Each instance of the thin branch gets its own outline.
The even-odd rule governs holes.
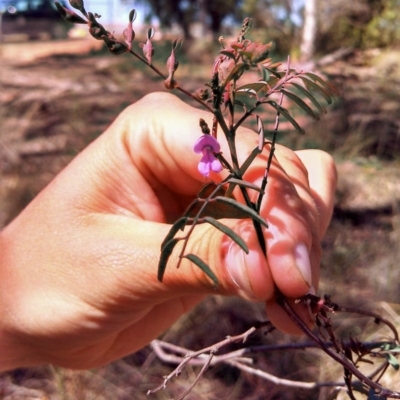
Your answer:
[[[308,389],[313,389],[321,387],[338,386],[344,386],[344,382],[326,382],[322,383],[314,382],[308,382],[296,381],[280,378],[259,369],[253,368],[249,366],[234,360],[227,360],[224,362],[239,369],[252,375],[257,376],[273,383],[276,385],[284,386],[293,388]]]
[[[176,400],[183,400],[192,390],[199,381],[204,374],[207,370],[210,365],[213,355],[214,354],[210,353],[207,360],[204,364],[201,370],[197,376],[196,378],[185,392],[179,396]]]
[[[226,337],[225,339],[211,346],[207,347],[195,352],[189,352],[184,356],[179,364],[169,375],[165,377],[163,383],[154,389],[148,391],[147,394],[151,394],[165,388],[170,380],[175,376],[178,376],[182,371],[184,367],[190,363],[190,361],[198,357],[205,357],[205,353],[209,353],[205,362],[208,368],[211,362],[211,358],[218,352],[220,348],[232,343],[240,342],[240,341],[244,343],[250,335],[256,331],[256,328],[252,327],[245,332],[239,335]],[[201,375],[203,374],[207,368],[202,367]],[[197,377],[194,384],[198,382]],[[194,386],[192,384],[190,391]],[[157,345],[153,348],[157,349]],[[204,358],[203,363],[204,365]]]
[[[189,390],[185,391],[185,397],[205,372],[208,367],[221,363],[227,364],[237,368],[245,372],[269,381],[277,385],[294,388],[309,389],[314,389],[324,387],[338,387],[342,388],[346,385],[344,381],[330,382],[310,382],[296,381],[280,378],[259,369],[250,366],[254,361],[250,358],[243,357],[244,354],[250,353],[288,350],[312,348],[319,348],[315,342],[305,342],[305,343],[274,345],[267,345],[253,346],[237,350],[218,356],[211,353],[209,355],[203,354],[199,354],[196,358],[192,358],[184,365],[201,366],[202,369],[196,379],[194,384],[192,384]],[[164,362],[176,364],[180,364],[187,359],[186,355],[190,353],[188,349],[159,340],[154,340],[150,345],[159,359]],[[369,375],[371,378],[388,367],[386,362]],[[376,342],[366,342],[362,344],[366,347],[376,347]],[[352,386],[355,388],[360,387],[361,381],[352,382]],[[179,356],[167,353],[165,349],[182,355]],[[327,342],[323,344],[332,347],[332,343]],[[164,388],[164,383],[154,390]],[[183,397],[178,398],[183,400]]]
[[[389,390],[362,374],[346,357],[342,352],[338,353],[332,350],[331,348],[324,346],[324,342],[310,330],[310,329],[301,319],[292,308],[287,299],[282,295],[277,298],[277,302],[305,334],[319,345],[320,349],[329,355],[333,359],[343,366],[344,369],[349,371],[353,375],[357,377],[360,381],[376,391],[380,397],[388,397],[400,399],[400,393]]]

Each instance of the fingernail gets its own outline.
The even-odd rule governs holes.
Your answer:
[[[245,262],[244,257],[244,253],[233,241],[229,246],[229,248],[226,257],[226,263],[228,272],[230,277],[235,284],[238,288],[241,295],[249,299],[253,298],[252,290],[248,275],[247,274]]]
[[[311,285],[308,293],[306,294],[316,295],[316,291],[314,287],[314,286]]]
[[[299,243],[295,248],[294,254],[295,256],[295,263],[302,276],[304,280],[311,289],[312,286],[312,276],[310,259],[308,250],[307,246],[303,243]]]

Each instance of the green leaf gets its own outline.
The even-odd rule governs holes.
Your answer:
[[[245,175],[244,174],[257,156],[261,153],[258,147],[258,146],[255,148],[254,148],[250,155],[247,158],[241,166],[239,171],[239,175],[241,176]]]
[[[280,89],[283,94],[294,102],[301,108],[309,115],[316,120],[319,120],[319,116],[316,114],[314,112],[303,100],[293,93],[285,89]]]
[[[320,113],[324,113],[328,112],[326,110],[311,93],[302,86],[294,82],[288,82],[288,84],[290,84],[296,88],[299,92],[310,100],[319,111]]]
[[[288,110],[278,104],[274,101],[269,100],[264,102],[265,103],[269,104],[274,108],[288,120],[300,134],[304,134],[304,131],[300,126],[290,114]]]
[[[400,366],[398,361],[395,356],[391,353],[386,353],[384,354],[387,360],[390,364],[396,371],[399,370]]]
[[[207,216],[208,217],[203,218],[203,220],[209,223],[232,239],[247,255],[249,251],[247,246],[243,239],[230,228],[227,226],[221,223],[217,220],[211,217]]]
[[[241,213],[247,217],[251,218],[267,228],[268,228],[268,225],[266,221],[254,210],[246,205],[242,204],[235,200],[231,198],[219,196],[212,200],[222,203],[235,208],[236,209]]]
[[[204,184],[202,188],[200,190],[198,194],[198,197],[202,199],[208,198],[211,194],[216,188],[217,186],[215,182],[211,181],[209,182]],[[222,187],[217,191],[220,192],[221,194],[223,193],[223,189]]]
[[[246,218],[247,216],[240,212],[234,207],[227,207],[226,204],[223,204],[212,199],[208,199],[198,203],[195,207],[190,209],[190,214],[193,218],[192,217],[189,221],[192,225],[194,218],[202,218],[199,214],[200,206],[206,203],[204,209],[203,207],[202,215],[210,216],[216,219],[221,219],[226,218],[237,219]]]
[[[231,178],[227,180],[227,184],[228,183],[245,187],[246,188],[254,190],[258,192],[263,192],[261,188],[257,185],[247,181],[235,178]]]
[[[261,65],[260,68],[261,76],[261,80],[264,81],[268,81],[270,77],[270,73],[265,67]]]
[[[234,104],[242,107],[246,109],[249,109],[253,107],[257,101],[255,93],[250,91],[242,91],[240,92],[235,92],[235,99]]]
[[[186,225],[189,218],[185,216],[180,218],[173,224],[173,225],[167,235],[164,239],[161,245],[161,251],[165,247],[170,240],[174,237],[179,230],[183,230],[184,226]]]
[[[163,246],[159,261],[158,268],[158,273],[157,277],[160,282],[162,281],[166,268],[169,259],[172,253],[174,248],[179,241],[181,239],[177,239],[176,238],[172,239]]]
[[[269,73],[275,77],[276,81],[277,81],[283,77],[286,73],[281,71],[275,71],[275,70],[268,67],[266,69]]]
[[[330,92],[313,81],[305,77],[301,76],[299,76],[308,90],[310,91],[314,91],[320,94],[325,99],[328,104],[332,104],[332,95]]]
[[[260,81],[260,82],[251,83],[247,84],[241,86],[236,89],[236,92],[253,92],[257,93],[263,90],[268,91],[268,84],[265,82]]]
[[[197,266],[214,282],[215,286],[218,286],[218,280],[216,276],[208,265],[202,260],[197,256],[194,254],[188,254],[183,256],[183,258],[185,258],[189,260],[195,264]]]
[[[317,83],[321,86],[333,96],[337,94],[338,92],[336,88],[330,83],[322,78],[316,74],[312,72],[308,72],[304,74],[307,76],[313,81]]]
[[[268,84],[270,88],[273,88],[281,79],[280,77],[273,75],[275,76],[270,76],[269,81],[268,79]]]

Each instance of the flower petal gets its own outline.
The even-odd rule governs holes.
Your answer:
[[[216,158],[212,161],[211,166],[211,170],[217,173],[222,171],[223,168],[221,162]]]
[[[210,173],[210,171],[219,172],[223,169],[222,165],[218,159],[215,156],[211,148],[206,146],[203,150],[203,155],[198,165],[198,169],[201,174],[206,177],[208,177]]]
[[[197,140],[193,148],[195,152],[195,153],[199,153],[203,152],[204,148],[207,147],[211,148],[213,152],[217,153],[220,152],[220,145],[218,141],[212,136],[207,134],[204,134]]]
[[[198,165],[198,170],[203,176],[208,177],[210,173],[210,168],[211,164],[207,162],[200,161]]]

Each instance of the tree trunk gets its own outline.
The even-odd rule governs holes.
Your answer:
[[[305,0],[305,11],[303,32],[301,45],[300,47],[301,57],[301,61],[305,62],[310,60],[314,55],[315,49],[315,45],[317,30],[317,0]]]

